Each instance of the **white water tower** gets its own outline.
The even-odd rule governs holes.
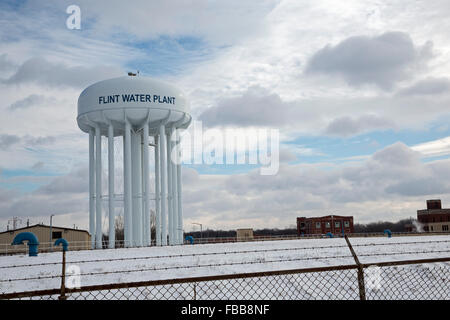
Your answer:
[[[109,215],[109,248],[115,247],[114,159],[114,140],[123,138],[123,174],[124,238],[126,247],[151,246],[150,209],[150,201],[155,201],[155,209],[156,245],[183,244],[182,211],[182,195],[180,153],[174,150],[179,142],[178,129],[184,129],[188,127],[192,119],[189,113],[189,105],[184,93],[171,85],[154,79],[131,75],[97,82],[85,89],[79,96],[77,121],[80,129],[89,134],[89,231],[91,235],[93,248],[102,248],[102,136],[108,139],[108,193],[103,197],[108,199]],[[154,158],[155,176],[154,183],[155,197],[151,199],[150,192],[151,186],[149,170],[150,166],[149,151],[151,147],[155,147]]]

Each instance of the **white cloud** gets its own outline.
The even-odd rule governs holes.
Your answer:
[[[32,83],[37,83],[41,86],[54,86],[52,87],[66,86],[79,88],[83,88],[98,81],[113,77],[116,77],[124,74],[123,70],[117,67],[109,66],[102,66],[90,67],[80,66],[72,67],[57,63],[50,62],[43,58],[37,57],[28,60],[23,63],[12,76],[4,80],[4,83],[11,85],[15,84]]]
[[[400,90],[399,94],[404,95],[431,95],[448,94],[450,91],[450,83],[449,79],[445,78],[429,78],[419,81],[411,86]]]
[[[431,56],[431,49],[432,45],[430,42],[421,47],[416,47],[413,42],[409,34],[401,32],[387,32],[375,37],[361,36],[353,36],[343,40],[334,46],[328,45],[317,52],[309,59],[306,69],[306,73],[321,73],[333,75],[336,74],[342,76],[350,84],[354,86],[360,86],[364,84],[375,84],[384,89],[391,89],[398,81],[406,79],[412,76],[418,65],[425,63]]]
[[[431,157],[449,155],[450,153],[450,137],[447,137],[435,140],[426,142],[412,146],[411,149],[421,153],[423,156],[427,157]]]
[[[364,115],[357,118],[353,118],[348,116],[344,116],[336,119],[330,122],[327,126],[325,130],[326,134],[341,136],[350,136],[364,132],[387,129],[392,129],[396,127],[395,123],[392,120],[380,117],[372,114]]]

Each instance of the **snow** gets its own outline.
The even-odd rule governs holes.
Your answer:
[[[318,267],[346,265],[354,265],[354,260],[344,238],[308,239],[246,242],[138,248],[73,251],[67,251],[66,256],[67,268],[76,265],[81,273],[81,286],[154,280],[278,270],[285,270]],[[450,235],[434,236],[350,238],[353,247],[361,263],[370,263],[417,259],[450,257]],[[0,293],[17,292],[59,288],[60,283],[62,252],[40,253],[36,258],[25,255],[7,256],[0,257]],[[355,286],[356,270],[340,271],[342,298],[357,298],[357,290]],[[331,289],[324,285],[321,290],[306,290],[304,285],[297,294],[306,297],[330,298]],[[265,288],[274,295],[266,298],[287,297],[295,292],[276,293],[281,289],[273,285],[266,284],[273,287]],[[38,277],[44,279],[8,281],[13,279]],[[199,287],[197,295],[206,294],[206,287]],[[234,297],[245,296],[247,289],[239,293],[234,292]],[[413,265],[410,270],[422,270],[424,266]],[[295,277],[291,277],[289,281],[297,281]],[[444,263],[446,268],[450,267],[450,263]],[[327,285],[332,285],[333,281],[328,281]]]

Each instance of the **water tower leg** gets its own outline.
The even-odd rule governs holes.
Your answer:
[[[115,219],[114,196],[114,138],[114,131],[111,123],[108,128],[108,181],[109,203],[109,248],[115,248]]]
[[[173,187],[172,178],[172,171],[171,148],[171,139],[170,130],[167,134],[167,166],[168,178],[167,176],[168,185],[167,183],[168,189],[168,224],[169,240],[169,244],[172,245],[173,243],[173,190],[172,185]]]
[[[96,248],[101,250],[102,246],[102,205],[101,201],[102,201],[101,197],[102,193],[102,174],[101,151],[101,136],[100,127],[96,126],[95,130],[96,150]]]
[[[167,245],[167,213],[166,209],[167,197],[166,189],[167,181],[167,163],[166,158],[167,154],[166,149],[167,146],[166,141],[165,126],[161,124],[160,129],[160,141],[159,145],[160,149],[159,151],[160,159],[160,165],[161,171],[160,169],[161,179],[161,221],[162,233],[161,237],[163,246]]]
[[[132,181],[131,174],[131,127],[128,120],[125,125],[124,142],[124,231],[125,247],[132,247],[132,204],[131,181]]]
[[[142,146],[143,162],[142,166],[143,168],[143,190],[144,194],[143,201],[143,211],[144,219],[143,217],[144,227],[144,245],[149,247],[151,238],[150,219],[150,211],[149,207],[150,191],[149,163],[149,129],[148,124],[145,124],[143,131],[143,142]]]
[[[182,210],[182,187],[181,180],[182,176],[181,169],[181,159],[180,155],[181,149],[180,141],[179,132],[180,131],[176,130],[176,140],[179,145],[179,149],[177,151],[177,163],[176,167],[177,171],[177,204],[178,224],[179,244],[183,244],[183,231]]]
[[[176,141],[173,141],[176,137],[174,128],[172,128],[171,133],[172,138],[171,141],[171,153],[172,159],[171,163],[172,177],[172,195],[173,227],[172,233],[173,235],[173,243],[174,245],[178,244],[178,222],[177,189],[177,170],[176,165],[177,161],[176,154]]]
[[[160,170],[160,144],[161,146],[159,135],[155,136],[155,217],[156,245],[159,246],[161,245],[161,198],[160,191],[161,187]]]
[[[134,246],[142,246],[142,199],[141,201],[142,193],[142,180],[141,147],[141,135],[138,133],[131,133],[132,153],[132,183],[133,205],[132,209],[133,215],[132,219],[133,223],[133,232]]]
[[[89,232],[91,236],[91,248],[94,249],[95,247],[95,152],[94,148],[95,144],[95,132],[92,128],[89,133]]]

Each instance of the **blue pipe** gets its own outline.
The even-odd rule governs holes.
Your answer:
[[[24,241],[28,241],[29,252],[29,256],[37,256],[38,254],[38,247],[39,243],[37,238],[33,233],[29,232],[23,232],[18,234],[17,234],[13,240],[12,245],[18,245],[23,244]]]
[[[330,232],[329,232],[325,235],[328,236],[329,238],[333,238],[333,234]]]
[[[54,244],[56,246],[60,246],[58,245],[62,244],[63,250],[64,251],[68,251],[68,243],[64,238],[60,238],[56,240]]]
[[[388,235],[388,238],[391,238],[392,234],[391,230],[387,229],[386,229],[383,231],[385,232],[383,233]]]
[[[190,244],[194,244],[194,238],[191,236],[186,236],[185,240],[190,242]]]

